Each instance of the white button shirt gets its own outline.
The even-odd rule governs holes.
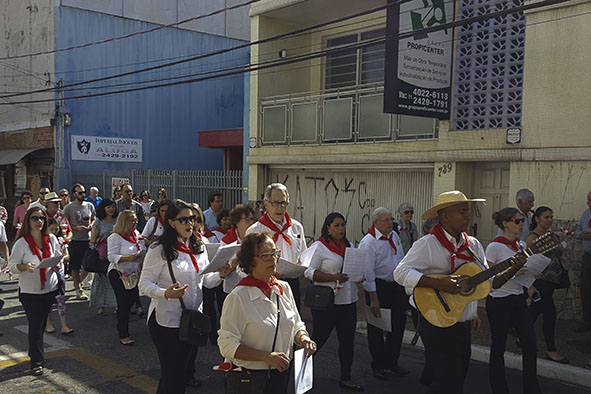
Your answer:
[[[126,240],[120,235],[116,233],[112,233],[107,240],[107,251],[108,260],[110,263],[108,267],[108,272],[114,269],[118,269],[120,271],[129,273],[140,270],[140,261],[132,261],[119,263],[120,257],[129,256],[138,252],[136,244]],[[144,244],[138,240],[138,245],[140,246],[140,250],[145,250]],[[136,235],[139,239],[139,233],[135,229]]]
[[[158,237],[162,235],[164,230],[163,226],[159,222],[156,217],[151,217],[147,222],[143,230],[141,235],[146,238],[153,237]],[[154,232],[154,229],[154,225],[156,225],[156,228]]]
[[[396,282],[405,287],[407,294],[412,294],[412,292],[423,275],[430,274],[451,274],[451,254],[442,246],[434,235],[428,234],[415,242],[407,254],[394,271],[394,278]],[[488,269],[488,265],[485,260],[485,253],[483,247],[477,239],[468,235],[468,241],[471,249],[478,258],[476,262],[482,269]],[[467,305],[459,321],[468,321],[477,317],[477,300]],[[445,236],[456,246],[456,250],[464,244],[463,236],[459,246],[454,238],[444,230]],[[467,261],[456,257],[455,264],[456,269]],[[413,298],[411,296],[410,301],[413,306],[415,306]]]
[[[301,254],[307,249],[303,226],[297,221],[291,218],[292,225],[283,233],[292,241],[290,246],[285,239],[280,234],[275,244],[277,249],[281,251],[281,258],[285,259],[296,264],[300,259]],[[259,222],[256,222],[246,230],[247,235],[254,232],[268,233],[272,238],[276,232]],[[285,221],[285,217],[283,222],[279,224],[275,223],[279,228],[283,228]]]
[[[22,293],[33,294],[45,294],[57,289],[58,281],[57,274],[51,269],[46,269],[46,280],[44,288],[41,289],[40,271],[36,269],[32,272],[26,271],[22,272],[18,270],[17,265],[32,263],[37,267],[41,262],[37,255],[32,253],[24,237],[20,237],[14,244],[9,260],[9,267],[12,273],[19,274],[19,288]],[[50,240],[51,257],[61,255],[61,248],[57,239],[53,234],[49,234]]]
[[[248,286],[237,286],[225,299],[221,316],[218,343],[221,355],[238,366],[258,370],[265,370],[269,368],[268,364],[264,362],[242,360],[234,358],[236,351],[241,344],[254,349],[271,352],[277,321],[277,288],[273,287],[271,293],[271,299],[267,298],[259,288]],[[284,352],[290,360],[292,358],[295,335],[301,330],[306,331],[305,323],[301,319],[296,307],[290,286],[285,282],[280,280],[278,282],[283,289],[283,295],[279,295],[279,301],[281,314],[274,352]]]
[[[316,270],[329,274],[333,274],[342,272],[343,261],[343,257],[331,251],[323,244],[318,240],[309,248],[316,248],[308,269],[304,272],[304,276],[310,280],[314,281],[313,277]],[[347,305],[358,301],[358,290],[356,284],[349,281],[339,284],[340,289],[336,291],[334,302],[337,305]],[[337,281],[331,282],[314,282],[315,285],[325,286],[337,289]],[[354,247],[351,243],[348,247]]]
[[[486,249],[486,260],[493,265],[504,261],[514,256],[517,252],[514,251],[508,246],[498,242],[491,242]],[[512,278],[497,289],[492,289],[490,296],[496,298],[505,297],[511,295],[522,295],[524,292],[523,286],[514,280],[516,278]],[[518,242],[522,247],[526,248],[526,244],[523,240]]]
[[[368,252],[368,257],[364,269],[365,280],[363,284],[364,289],[369,292],[375,292],[376,288],[375,279],[378,278],[390,282],[394,281],[392,273],[404,256],[403,248],[400,239],[396,233],[392,231],[392,239],[397,249],[395,253],[388,240],[378,240],[383,235],[375,228],[376,237],[368,233],[360,242],[358,246],[359,249],[366,249]]]
[[[167,262],[163,254],[163,246],[154,244],[147,251],[138,286],[141,294],[151,297],[148,315],[148,321],[154,310],[157,323],[161,326],[171,328],[179,328],[182,309],[179,299],[166,299],[164,295],[167,288],[173,283],[170,274]],[[204,285],[209,288],[215,287],[211,280],[214,274],[212,273],[201,275],[197,273],[188,254],[178,251],[178,258],[172,262],[173,272],[176,280],[181,286],[188,285],[183,301],[187,309],[202,311],[202,286]],[[203,253],[196,255],[198,267],[201,272],[209,263],[207,252],[204,248]]]

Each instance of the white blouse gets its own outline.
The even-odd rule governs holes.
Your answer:
[[[319,241],[317,241],[309,247],[316,248],[312,258],[308,269],[304,272],[304,276],[310,280],[314,281],[313,277],[316,270],[329,274],[333,274],[342,272],[343,258],[339,255],[331,251],[323,244]],[[339,288],[336,292],[334,302],[337,305],[347,305],[358,301],[358,289],[356,284],[348,280],[343,283],[339,283]],[[314,282],[315,285],[327,286],[336,289],[338,284],[335,280],[331,282]],[[349,247],[354,247],[351,243]]]
[[[12,273],[19,274],[19,288],[22,293],[33,294],[45,294],[57,289],[58,283],[58,275],[51,269],[46,269],[46,280],[44,288],[41,289],[40,271],[36,269],[32,272],[26,271],[22,272],[18,270],[17,265],[32,263],[37,267],[41,262],[37,255],[32,253],[24,237],[20,237],[15,243],[12,249],[8,264]],[[56,237],[52,234],[49,234],[50,240],[51,257],[61,255],[61,247]]]
[[[120,235],[116,233],[112,233],[107,240],[107,254],[109,263],[108,272],[114,269],[118,269],[119,271],[131,273],[139,270],[141,265],[140,261],[131,261],[119,263],[120,257],[129,256],[138,252],[136,244],[126,240]],[[143,243],[138,240],[138,244],[140,247],[140,251],[146,249]],[[139,234],[137,230],[135,230],[136,235],[139,239]]]
[[[164,230],[162,224],[158,221],[156,217],[151,217],[147,222],[141,235],[146,238],[153,237],[158,237],[162,235]],[[154,225],[156,225],[156,229],[154,232]]]
[[[513,251],[509,246],[496,242],[491,242],[486,249],[486,260],[493,265],[504,261],[514,256],[517,252]],[[522,295],[524,292],[523,286],[515,280],[515,278],[511,278],[499,288],[493,289],[490,293],[490,297],[496,298],[505,297],[511,295]],[[519,241],[520,245],[526,248],[526,245],[524,241]]]
[[[218,343],[221,355],[238,366],[258,370],[265,370],[269,368],[268,363],[257,361],[247,361],[234,358],[236,351],[241,344],[257,350],[283,352],[291,360],[293,352],[293,346],[296,334],[300,331],[306,331],[305,323],[300,319],[290,287],[286,282],[279,280],[278,282],[283,289],[283,295],[279,295],[280,320],[275,349],[272,348],[275,331],[277,324],[277,290],[275,285],[272,289],[271,298],[267,298],[259,288],[248,286],[237,286],[225,299],[221,316]]]
[[[179,328],[182,309],[179,299],[166,299],[164,295],[167,288],[173,283],[170,274],[167,262],[163,254],[163,246],[154,244],[148,248],[139,282],[140,293],[151,298],[148,314],[148,320],[155,309],[157,323],[161,326],[171,328]],[[179,251],[177,259],[172,262],[173,271],[176,280],[181,286],[188,285],[183,301],[187,309],[202,311],[202,285],[211,288],[216,287],[212,280],[216,273],[210,273],[203,275],[198,274],[194,267],[189,255]],[[207,252],[205,248],[203,253],[196,255],[199,271],[203,270],[209,263]]]

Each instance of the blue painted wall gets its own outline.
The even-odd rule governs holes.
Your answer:
[[[105,91],[89,87],[142,81],[196,73],[247,64],[249,60],[248,48],[216,56],[154,71],[77,87],[82,90],[65,91],[67,109],[73,116],[72,126],[66,128],[65,143],[66,168],[71,169],[72,181],[76,181],[76,174],[121,169],[159,169],[164,170],[223,169],[223,151],[198,147],[197,131],[242,127],[244,115],[244,76],[240,75],[201,82],[88,99],[68,100],[68,97]],[[153,62],[153,60],[192,56],[239,45],[242,41],[190,31],[168,28],[134,37],[81,49],[56,53],[55,58],[56,81],[62,79],[65,85],[169,62],[176,59]],[[106,39],[152,28],[152,24],[66,7],[55,7],[55,48],[61,48]],[[143,140],[143,163],[127,163],[70,161],[71,135],[139,138]],[[132,86],[108,88],[114,91]]]

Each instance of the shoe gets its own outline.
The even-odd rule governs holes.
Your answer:
[[[78,300],[88,300],[88,296],[86,294],[83,290],[79,290],[77,293],[76,298]]]
[[[339,381],[339,386],[344,389],[353,391],[358,392],[364,392],[364,388],[362,386],[355,384],[351,385],[347,384],[342,381]]]
[[[140,309],[138,312],[138,316],[141,317],[145,316],[145,311],[144,313],[143,309]]]
[[[69,329],[68,331],[62,332],[61,333],[62,335],[69,336],[73,334],[74,333],[74,329]]]
[[[374,369],[373,372],[374,375],[377,379],[386,381],[389,380],[389,379],[386,373],[383,369]]]
[[[135,340],[131,339],[130,340],[125,342],[121,339],[120,338],[120,343],[124,346],[133,346],[135,344]]]
[[[42,366],[38,366],[32,369],[32,374],[35,376],[39,376],[43,375],[43,368]]]
[[[410,371],[402,368],[398,366],[397,366],[390,368],[386,368],[385,371],[387,373],[391,373],[392,375],[399,376],[406,376],[410,374]]]
[[[191,387],[201,387],[202,385],[202,381],[198,379],[194,378],[193,378],[186,382],[186,386]]]
[[[104,309],[103,307],[103,309],[98,311],[97,314],[97,315],[102,316],[106,315],[106,311]]]
[[[591,331],[591,324],[588,323],[574,330],[575,333],[583,333]]]
[[[55,329],[46,329],[45,332],[48,333],[55,333]]]
[[[586,365],[585,363],[583,367],[586,369],[587,369],[591,370],[591,361],[587,362]]]
[[[546,359],[560,364],[569,364],[569,361],[566,357],[562,357],[561,359],[554,359],[548,355],[547,354]]]

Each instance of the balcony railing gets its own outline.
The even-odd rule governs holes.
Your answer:
[[[383,113],[383,83],[377,83],[329,90],[291,94],[264,98],[260,100],[259,114],[260,118],[259,140],[261,145],[308,145],[375,142],[388,141],[431,139],[437,138],[438,130],[438,123],[436,119]]]

